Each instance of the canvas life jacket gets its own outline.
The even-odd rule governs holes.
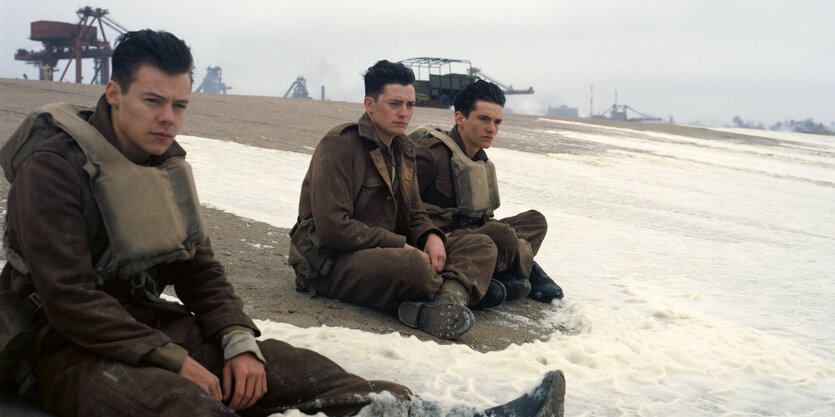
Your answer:
[[[487,218],[492,216],[494,210],[500,206],[498,183],[494,165],[491,160],[481,161],[475,161],[468,157],[465,153],[446,132],[431,125],[422,125],[408,134],[409,138],[415,140],[428,135],[438,139],[451,151],[450,167],[452,172],[456,198],[456,207],[442,207],[429,203],[423,202],[430,217],[450,220],[460,216],[471,218]]]
[[[108,239],[108,246],[94,268],[98,284],[111,280],[129,280],[134,289],[142,288],[154,294],[154,282],[148,282],[147,269],[153,266],[192,258],[198,245],[207,238],[190,165],[180,156],[172,156],[156,166],[140,166],[129,160],[87,121],[92,109],[62,103],[43,106],[29,115],[0,150],[0,163],[9,182],[13,184],[16,175],[26,159],[37,150],[39,144],[62,131],[70,135],[79,145],[86,159],[82,168],[88,175],[93,196],[103,219]],[[30,273],[25,260],[8,245],[8,235],[4,234],[8,262],[22,274]]]

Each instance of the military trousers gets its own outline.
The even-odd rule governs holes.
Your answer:
[[[91,353],[72,345],[61,348],[38,363],[36,373],[39,383],[34,396],[43,409],[58,416],[264,416],[294,408],[312,414],[323,412],[328,415],[351,415],[370,402],[368,394],[387,391],[404,400],[412,395],[406,387],[388,381],[369,381],[347,372],[334,362],[313,351],[294,347],[278,340],[269,339],[257,342],[267,362],[266,367],[268,392],[249,409],[233,412],[222,403],[212,398],[198,385],[175,373],[161,368],[134,366]],[[190,356],[222,380],[223,354],[219,342],[207,343],[202,337],[194,319],[189,317],[194,324],[181,345],[188,350]]]
[[[469,305],[475,304],[484,296],[492,275],[497,251],[494,243],[487,236],[475,235],[449,236],[445,241],[446,263],[441,274],[435,273],[429,262],[421,251],[409,248],[373,248],[337,255],[331,272],[328,277],[315,283],[317,293],[323,296],[387,311],[394,312],[401,302],[433,299],[445,279],[459,281],[470,294]]]
[[[450,237],[479,234],[488,236],[497,247],[497,255],[495,267],[495,272],[508,272],[519,277],[528,278],[533,265],[533,258],[538,252],[547,232],[547,222],[543,214],[535,210],[530,210],[514,216],[496,220],[490,220],[479,226],[466,226],[451,232]]]

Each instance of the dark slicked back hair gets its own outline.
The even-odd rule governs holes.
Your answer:
[[[386,60],[380,60],[368,69],[364,75],[365,92],[365,96],[377,100],[387,84],[397,84],[405,86],[414,85],[415,80],[415,76],[412,70],[401,63],[393,63]]]
[[[483,80],[479,80],[472,83],[468,84],[462,89],[457,94],[454,101],[454,107],[456,112],[461,112],[467,119],[471,111],[475,109],[475,101],[480,100],[497,104],[503,107],[506,101],[505,93],[495,84]]]
[[[142,64],[150,64],[167,74],[173,76],[188,73],[193,85],[193,59],[190,49],[185,42],[169,32],[146,29],[122,34],[117,40],[117,45],[112,56],[113,71],[111,79],[118,83],[122,92],[127,92],[131,83],[136,79],[137,72]]]

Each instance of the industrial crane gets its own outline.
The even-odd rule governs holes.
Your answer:
[[[82,83],[82,59],[89,58],[94,59],[94,74],[91,80],[91,84],[98,80],[100,84],[105,84],[109,80],[110,74],[109,59],[113,53],[104,29],[104,25],[121,34],[127,32],[126,28],[108,16],[109,11],[105,9],[88,7],[78,9],[76,13],[79,17],[79,24],[51,21],[36,21],[31,23],[31,34],[30,39],[41,42],[45,49],[37,52],[19,49],[15,55],[15,60],[26,61],[39,67],[41,80],[53,81],[53,73],[61,59],[69,59],[59,80],[63,81],[71,64],[75,60],[76,83]],[[101,31],[102,40],[98,40],[97,31]]]

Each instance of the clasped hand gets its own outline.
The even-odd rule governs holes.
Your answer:
[[[437,273],[441,273],[445,267],[446,257],[446,253],[444,243],[440,236],[434,233],[430,233],[427,238],[422,252],[424,256],[430,263],[433,269]],[[403,248],[412,248],[418,251],[418,249],[406,243]]]

